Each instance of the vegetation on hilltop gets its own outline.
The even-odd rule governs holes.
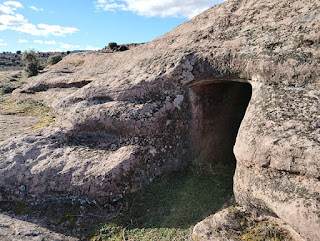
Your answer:
[[[40,65],[38,57],[35,51],[31,50],[28,52],[29,51],[25,51],[22,55],[22,60],[26,62],[25,71],[27,75],[27,77],[30,77],[38,75],[40,67]]]
[[[53,65],[61,61],[63,56],[60,54],[56,54],[58,55],[53,55],[48,58],[47,62],[49,65]]]
[[[20,51],[15,52],[17,53],[5,52],[0,53],[0,71],[11,70],[21,70],[26,66],[26,62],[22,59],[22,52]],[[67,55],[71,51],[59,53],[61,52],[42,52],[34,51],[36,54],[39,61],[39,65],[43,67],[43,68],[47,66],[48,65],[47,61],[50,56],[60,55],[63,57]]]

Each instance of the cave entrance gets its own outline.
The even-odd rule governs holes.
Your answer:
[[[221,81],[213,80],[211,81],[205,81],[197,83],[190,87],[190,99],[192,107],[191,147],[193,158],[195,164],[226,165],[231,166],[235,169],[236,161],[233,151],[234,146],[240,125],[242,121],[251,98],[252,92],[251,84],[244,81]]]

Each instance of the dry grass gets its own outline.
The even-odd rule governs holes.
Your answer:
[[[264,240],[273,241],[290,240],[286,231],[282,229],[278,226],[270,222],[264,221],[259,221],[261,222],[251,224],[251,225],[247,227],[244,231],[244,235],[242,236],[242,240],[247,241],[257,241]]]
[[[0,114],[3,115],[10,115],[29,116],[40,117],[41,119],[37,125],[31,128],[34,129],[40,129],[46,127],[55,123],[56,121],[55,115],[53,113],[50,108],[46,106],[41,102],[32,98],[28,98],[20,99],[16,100],[10,96],[6,96],[8,97],[3,98],[1,102],[2,102],[0,108]]]
[[[27,80],[24,74],[20,71],[4,71],[0,73],[0,115],[32,116],[37,117],[41,119],[36,126],[33,126],[32,129],[39,129],[50,125],[55,123],[56,119],[51,109],[45,105],[35,96],[26,97],[18,99],[12,97],[11,92],[15,89],[23,85]]]
[[[26,78],[22,71],[0,71],[0,95],[4,95],[9,94],[14,90],[19,87],[26,82]]]

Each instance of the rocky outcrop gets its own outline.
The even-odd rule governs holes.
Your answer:
[[[303,241],[299,234],[294,231],[289,225],[280,219],[266,214],[261,215],[258,211],[244,206],[231,205],[231,206],[222,210],[200,222],[194,227],[193,236],[193,240],[211,241],[214,240],[221,241],[226,240],[249,240],[253,239],[258,240],[278,240]]]
[[[276,210],[276,215],[297,230],[314,240],[319,236],[319,213],[320,209],[319,196],[320,185],[319,178],[319,163],[320,159],[319,136],[319,92],[305,88],[284,88],[260,86],[253,95],[252,104],[247,111],[247,116],[242,123],[234,150],[237,158],[237,165],[234,189],[237,200],[243,204],[252,205],[268,210]],[[254,122],[250,116],[255,116]]]
[[[102,202],[116,200],[126,193],[136,190],[164,173],[184,167],[192,161],[209,161],[201,155],[201,147],[207,153],[222,156],[218,151],[225,148],[222,136],[226,135],[231,138],[235,133],[229,133],[227,128],[213,128],[209,131],[220,138],[207,137],[213,144],[208,147],[201,142],[196,142],[208,123],[221,123],[223,127],[239,126],[242,116],[238,115],[236,123],[230,116],[230,107],[241,106],[239,97],[251,99],[241,124],[234,148],[237,164],[234,188],[236,200],[242,204],[271,212],[286,222],[304,238],[316,241],[320,234],[319,198],[320,166],[319,154],[320,124],[319,96],[320,34],[320,0],[301,1],[281,0],[277,1],[231,0],[208,10],[170,32],[150,42],[124,52],[106,53],[77,53],[69,55],[56,65],[49,67],[45,73],[32,79],[29,84],[14,92],[15,96],[38,93],[52,106],[58,117],[58,126],[36,131],[31,134],[5,140],[0,145],[0,182],[2,199],[12,198],[33,200],[49,194],[58,196],[75,195]],[[208,98],[201,97],[201,86],[218,92],[221,83],[242,82],[253,87],[243,89],[225,88],[236,99],[228,100],[228,95],[208,94]],[[211,121],[205,121],[210,117],[209,113],[216,117]],[[220,106],[217,110],[205,104]],[[214,152],[206,151],[210,149],[218,150]],[[229,140],[228,148],[233,145]],[[196,122],[201,128],[195,128]]]

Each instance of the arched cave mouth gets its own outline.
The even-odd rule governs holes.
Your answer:
[[[191,144],[191,151],[193,155],[194,164],[208,164],[212,166],[220,165],[231,166],[234,170],[236,166],[236,160],[233,151],[239,129],[252,95],[252,85],[245,81],[221,81],[213,80],[199,82],[190,87],[190,98],[192,109]]]

